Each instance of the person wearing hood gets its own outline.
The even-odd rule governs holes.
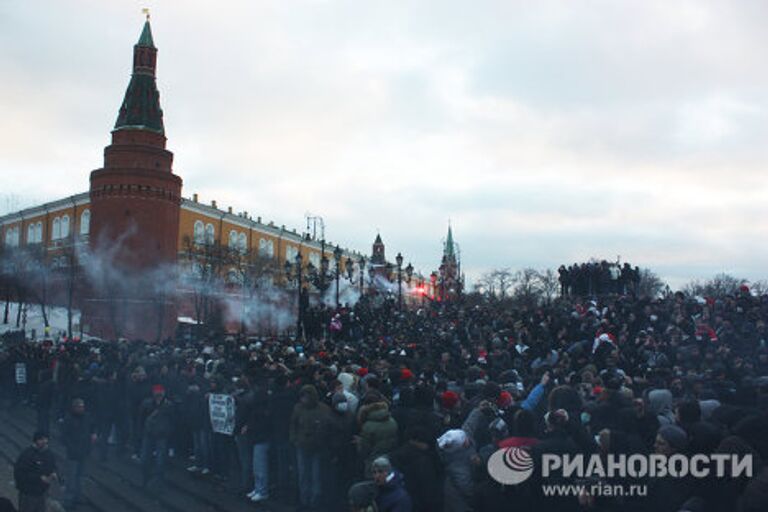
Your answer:
[[[348,373],[340,373],[337,378],[339,384],[334,391],[337,393],[342,392],[346,399],[348,405],[347,407],[350,414],[356,414],[358,409],[359,401],[358,397],[354,394],[353,389],[355,379],[353,375]]]
[[[371,393],[369,398],[371,402],[361,407],[358,417],[358,422],[360,426],[360,433],[355,439],[359,458],[362,460],[368,475],[374,459],[382,455],[386,455],[397,447],[398,441],[398,426],[396,420],[391,416],[388,403],[379,394],[375,395]]]
[[[313,385],[306,385],[301,388],[299,395],[299,402],[294,408],[290,423],[289,436],[297,451],[299,496],[300,505],[311,509],[319,506],[322,493],[321,472],[321,458],[325,441],[324,437],[331,419],[331,410],[326,404],[320,402],[317,390]]]
[[[675,424],[675,416],[673,408],[673,395],[671,391],[667,389],[653,389],[648,394],[648,412],[657,416],[660,426],[671,425]]]
[[[444,433],[437,441],[439,455],[444,467],[445,473],[444,494],[445,512],[470,512],[472,508],[472,502],[474,498],[474,486],[473,473],[475,468],[481,465],[481,461],[476,451],[475,445],[465,431],[458,429],[452,429]]]
[[[393,468],[388,456],[377,457],[372,463],[371,468],[371,473],[378,490],[375,502],[379,512],[412,512],[413,508],[411,498],[405,487],[403,477],[401,473]]]
[[[667,476],[652,480],[648,492],[650,503],[649,510],[660,512],[677,512],[683,504],[694,492],[693,483],[690,478],[678,478]],[[655,453],[663,456],[670,457],[676,454],[686,454],[689,446],[689,440],[686,431],[675,425],[666,425],[659,428],[654,446]]]
[[[331,510],[338,510],[342,508],[347,490],[356,476],[356,456],[352,442],[356,427],[354,416],[349,411],[349,404],[343,392],[335,392],[331,398],[331,413],[326,440],[328,456],[325,462],[336,470],[326,472],[326,484],[324,488],[328,491],[325,500]]]

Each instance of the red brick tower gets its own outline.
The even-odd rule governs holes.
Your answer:
[[[84,304],[84,325],[88,333],[104,338],[123,337],[153,341],[173,334],[176,322],[176,309],[172,299],[173,283],[176,267],[182,180],[172,172],[173,154],[166,149],[163,119],[155,77],[157,51],[153,42],[148,18],[133,52],[133,72],[112,135],[112,143],[104,150],[104,167],[91,173],[90,188],[92,218],[91,223],[89,261],[83,263],[91,283],[91,294]]]

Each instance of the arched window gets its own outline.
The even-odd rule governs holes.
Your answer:
[[[35,226],[35,238],[36,242],[41,243],[43,240],[43,227],[42,222],[38,221]]]
[[[290,262],[291,262],[291,264],[295,263],[296,256],[297,256],[299,252],[297,248],[294,246],[290,246],[290,245],[286,247],[286,260]]]
[[[36,238],[35,227],[34,223],[28,225],[27,230],[27,244],[31,244],[36,243]]]
[[[229,249],[233,250],[237,248],[238,239],[238,235],[237,231],[233,230],[231,230],[229,234],[229,236],[228,245]]]
[[[52,240],[57,240],[61,238],[61,232],[62,234],[61,225],[61,220],[58,216],[53,219],[53,225],[51,237]]]
[[[69,235],[70,222],[70,218],[68,215],[64,215],[61,219],[61,238],[67,238]]]
[[[214,224],[208,223],[205,228],[205,243],[208,244],[213,244],[215,240],[215,229],[213,225]]]
[[[194,224],[194,242],[198,244],[204,243],[205,239],[205,230],[203,222],[197,219]]]
[[[266,258],[273,258],[275,250],[274,246],[274,242],[275,241],[261,238],[259,242],[259,255]],[[295,252],[291,258],[287,257],[291,262],[295,257]],[[296,249],[289,246],[287,250]]]
[[[245,234],[246,233],[240,233],[238,236],[238,249],[239,249],[241,253],[245,253],[247,250],[247,238]]]
[[[90,228],[90,219],[91,215],[89,209],[85,209],[81,214],[80,221],[80,235],[88,235]]]

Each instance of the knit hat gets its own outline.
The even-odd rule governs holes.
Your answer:
[[[510,407],[513,403],[513,398],[511,393],[507,391],[501,391],[498,397],[496,402],[498,407],[502,409],[506,409]]]
[[[688,444],[688,438],[686,432],[681,428],[675,425],[664,425],[658,429],[658,435],[662,437],[669,445],[677,451],[684,451]]]
[[[152,394],[164,394],[165,390],[164,386],[160,384],[157,384],[152,386]]]
[[[382,470],[388,472],[392,470],[392,464],[387,456],[380,456],[373,461],[371,465],[372,469],[377,469]]]
[[[359,508],[367,507],[373,504],[377,493],[377,489],[375,483],[371,481],[363,481],[355,484],[351,486],[348,492],[348,499],[349,503],[352,507]]]
[[[449,390],[442,393],[441,398],[441,403],[443,407],[447,409],[451,409],[455,407],[458,403],[460,398],[459,398],[458,394]]]
[[[363,377],[367,375],[368,373],[368,369],[364,367],[362,367],[356,371],[359,377]]]
[[[414,374],[411,370],[407,368],[403,368],[400,372],[400,380],[405,381],[406,381],[410,380],[414,378]]]

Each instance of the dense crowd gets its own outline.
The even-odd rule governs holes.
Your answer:
[[[623,265],[602,260],[570,265],[570,266],[561,265],[558,269],[558,280],[560,285],[561,295],[581,297],[594,296],[600,296],[604,294],[624,294],[637,291],[641,278],[641,272],[638,266],[632,267],[627,261]]]
[[[177,340],[155,345],[123,340],[112,342],[22,343],[6,347],[0,356],[1,387],[8,404],[30,399],[37,411],[38,423],[33,445],[17,461],[16,476],[21,500],[43,499],[51,475],[60,473],[67,489],[65,506],[76,506],[85,459],[132,456],[141,465],[148,493],[162,488],[168,456],[191,458],[187,470],[212,478],[238,478],[244,498],[257,502],[272,499],[296,505],[298,510],[406,512],[541,510],[753,512],[768,510],[768,405],[768,296],[755,297],[747,289],[722,298],[687,297],[679,293],[656,301],[617,293],[594,300],[566,298],[536,308],[470,295],[454,303],[429,303],[399,311],[394,300],[375,307],[365,299],[342,310],[314,309],[308,340],[212,336],[200,341]],[[550,454],[752,454],[751,475],[736,478],[644,477],[646,496],[606,496],[587,491],[571,496],[546,496],[541,485],[548,482],[540,472],[542,456]],[[533,477],[518,485],[502,485],[489,475],[488,461],[499,448],[524,448],[535,463]],[[232,436],[213,430],[208,398],[212,393],[233,396],[236,410]],[[49,431],[63,441],[67,459],[56,464],[45,451]],[[28,383],[16,384],[14,367],[20,362],[26,364]]]

